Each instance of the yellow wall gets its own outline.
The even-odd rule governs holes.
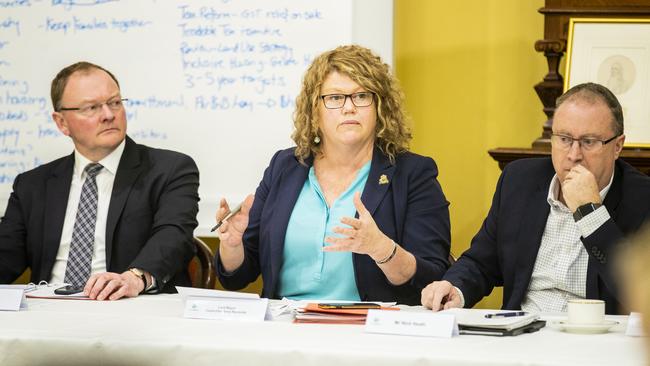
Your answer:
[[[487,154],[487,150],[497,147],[530,147],[531,142],[541,134],[542,122],[546,119],[533,87],[546,73],[545,57],[533,49],[535,41],[543,38],[543,16],[536,11],[543,6],[543,0],[475,0],[453,1],[423,0],[395,0],[395,68],[406,95],[407,109],[413,120],[414,139],[412,145],[413,152],[433,157],[439,166],[439,179],[450,205],[452,232],[452,252],[457,256],[469,247],[470,240],[479,228],[488,210],[500,171],[496,162]],[[496,291],[479,305],[483,307],[501,307],[501,291]]]

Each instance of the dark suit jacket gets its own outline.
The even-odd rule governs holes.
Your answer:
[[[112,272],[122,272],[133,266],[151,272],[158,282],[158,288],[164,292],[174,292],[174,285],[190,285],[186,267],[194,252],[191,240],[197,222],[199,177],[197,168],[191,157],[175,152],[150,148],[135,143],[127,136],[125,147],[115,178],[108,213],[106,229],[106,247],[107,271]],[[12,283],[27,267],[31,268],[31,281],[49,280],[60,242],[74,165],[74,153],[16,176],[5,214],[0,225],[0,283]]]
[[[368,178],[361,198],[381,231],[415,256],[417,264],[417,271],[411,280],[400,286],[392,285],[372,259],[368,255],[353,254],[353,262],[356,284],[362,300],[391,301],[407,304],[419,304],[421,296],[420,290],[433,280],[440,278],[448,267],[448,257],[450,246],[450,229],[448,204],[437,181],[437,167],[432,159],[409,153],[399,154],[394,165],[376,148],[373,155]],[[306,165],[299,164],[293,148],[277,152],[272,159],[256,192],[248,227],[244,234],[245,259],[241,267],[230,274],[224,271],[218,255],[215,260],[219,278],[225,288],[237,290],[256,280],[261,272],[263,279],[263,297],[277,298],[278,277],[283,261],[284,240],[289,219],[313,161],[308,161]],[[386,175],[389,184],[379,184],[380,175]]]
[[[473,238],[471,246],[443,277],[463,291],[466,307],[471,307],[483,297],[489,294],[495,286],[504,286],[503,309],[519,309],[527,291],[550,209],[547,199],[550,183],[555,172],[550,158],[518,160],[507,165],[499,180],[489,213],[477,235]],[[623,161],[618,159],[615,164],[614,178],[604,202],[611,218],[587,238],[581,238],[589,256],[586,286],[586,298],[601,299],[606,302],[606,313],[614,314],[621,311],[616,278],[612,267],[614,254],[621,238],[639,228],[650,212],[650,179]]]

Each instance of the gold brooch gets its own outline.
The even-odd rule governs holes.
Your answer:
[[[379,184],[381,185],[390,183],[389,182],[388,177],[384,174],[382,174],[379,179]]]

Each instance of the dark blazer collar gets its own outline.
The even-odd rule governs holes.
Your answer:
[[[391,163],[389,159],[379,148],[375,146],[373,153],[370,170],[368,176],[361,199],[366,208],[373,215],[392,183],[395,170],[395,165]]]
[[[43,242],[41,266],[40,266],[42,273],[37,277],[49,280],[60,243],[72,178],[74,163],[74,152],[63,158],[58,165],[53,168],[45,184],[45,197],[43,227]]]
[[[124,151],[121,158],[114,181],[107,218],[106,231],[106,257],[107,269],[110,269],[112,250],[114,245],[113,241],[115,229],[134,184],[146,166],[142,162],[141,149],[134,141],[127,136]]]
[[[508,309],[520,308],[522,302],[528,288],[532,275],[535,263],[550,210],[550,206],[547,199],[551,181],[555,173],[550,159],[548,159],[548,164],[540,176],[536,177],[530,177],[536,181],[530,183],[536,186],[527,197],[523,198],[526,202],[527,211],[525,217],[522,218],[517,235],[517,242],[521,249],[517,252],[517,268],[513,282],[512,290],[511,294],[505,294],[509,300],[505,305]],[[520,198],[514,197],[500,197],[505,201]]]
[[[618,160],[615,163],[614,172],[614,176],[609,190],[603,202],[612,220],[617,221],[617,209],[622,199],[623,189],[623,172],[627,164]],[[598,272],[596,268],[597,264],[594,262],[594,258],[590,256],[587,269],[586,286],[586,298],[595,299],[603,298],[603,291],[599,285]]]
[[[270,258],[271,272],[269,277],[264,279],[264,286],[270,294],[276,295],[277,291],[279,272],[283,262],[284,241],[289,220],[296,202],[307,177],[314,160],[312,156],[307,157],[303,165],[295,155],[289,166],[281,167],[280,176],[271,178],[277,188],[276,198],[273,202],[276,206],[273,211],[274,213],[269,220],[269,233],[268,238],[261,238],[262,241],[267,241],[270,248]]]
[[[607,194],[603,203],[606,207],[612,218],[616,218],[615,214],[622,197],[623,179],[623,163],[618,160],[615,162],[614,173],[614,177],[612,181],[612,184]]]

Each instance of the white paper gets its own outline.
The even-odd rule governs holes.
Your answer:
[[[369,310],[365,326],[365,332],[371,333],[390,334],[449,338],[458,334],[458,327],[456,323],[455,315],[429,312],[414,312],[402,311],[380,310]]]
[[[25,293],[27,298],[59,299],[76,300],[90,300],[89,297],[84,295],[83,292],[67,295],[63,295],[55,294],[54,291],[59,288],[69,284],[64,283],[62,284],[56,284],[38,285],[30,289],[27,289]]]
[[[19,311],[21,307],[21,303],[23,302],[24,293],[24,289],[20,288],[0,288],[0,310],[9,311]]]

